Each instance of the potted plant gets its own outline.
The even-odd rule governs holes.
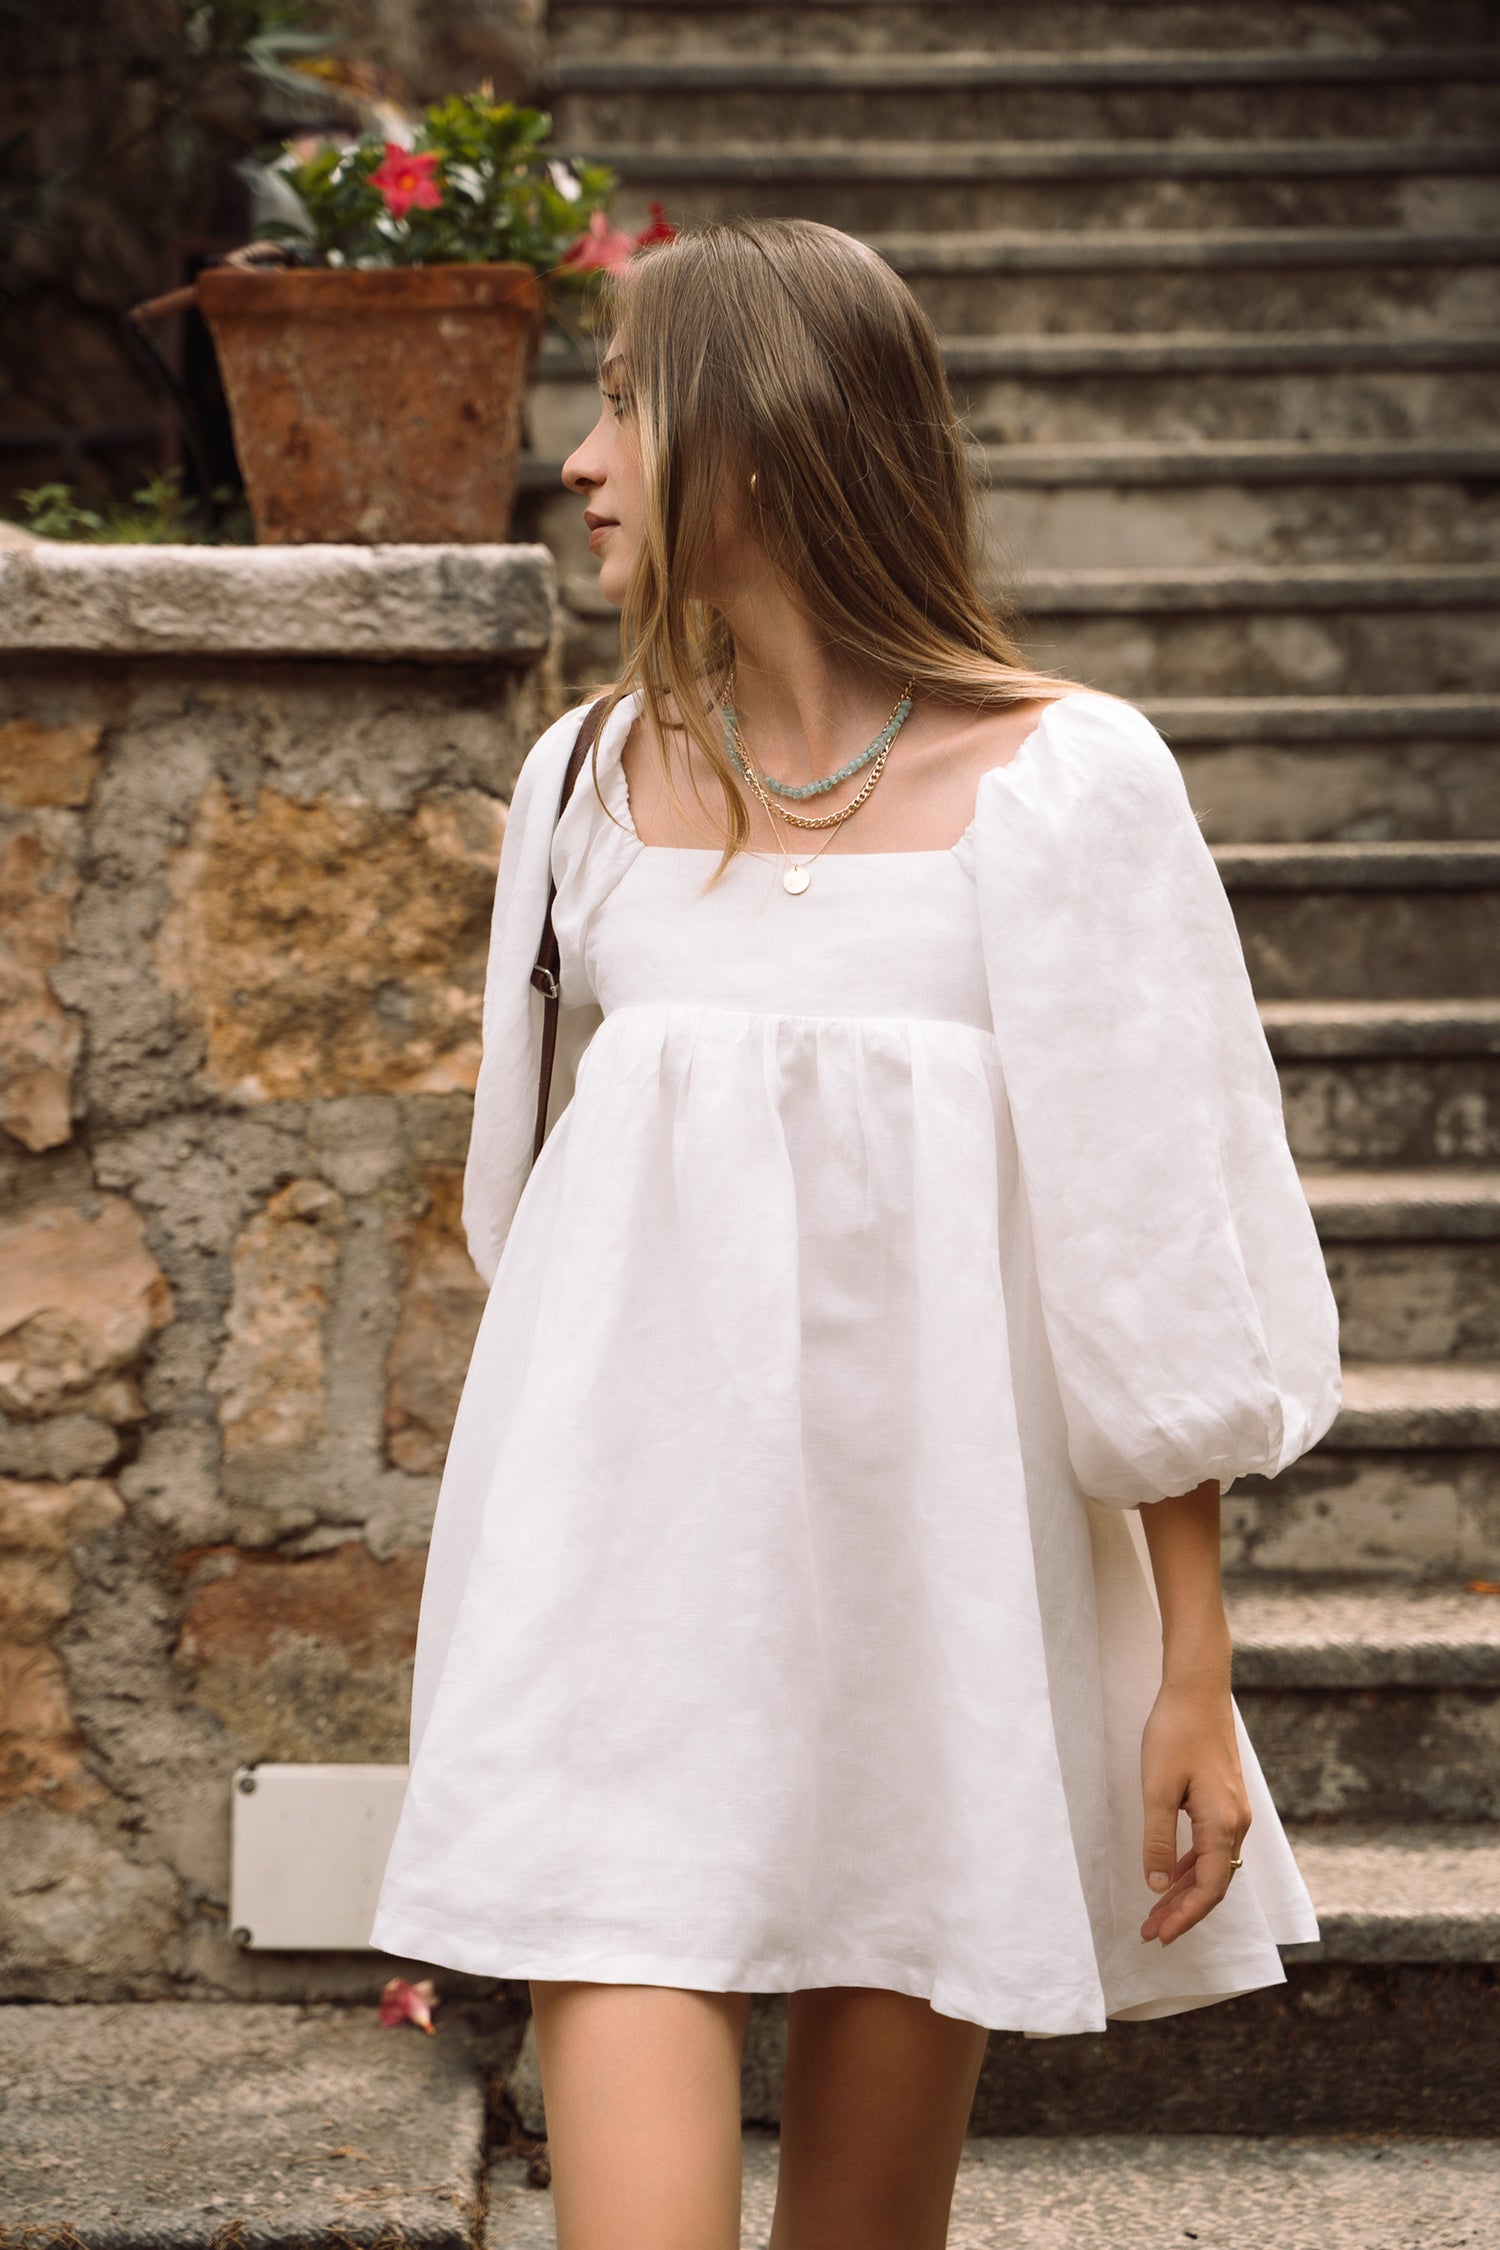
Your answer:
[[[308,137],[288,143],[264,176],[278,213],[260,232],[278,244],[268,265],[248,252],[198,275],[195,297],[214,337],[256,534],[264,542],[480,541],[506,539],[517,480],[525,391],[548,312],[575,330],[600,270],[621,263],[640,242],[673,233],[658,209],[637,236],[612,227],[606,215],[615,180],[606,168],[548,154],[546,113],[493,100],[487,88],[428,107],[406,141],[371,133],[342,145]]]

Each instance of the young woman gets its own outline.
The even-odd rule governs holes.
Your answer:
[[[739,2241],[739,2064],[750,1993],[791,1994],[774,2250],[929,2250],[942,2243],[987,2026],[1052,2036],[1197,2006],[1282,1979],[1276,1944],[1315,1936],[1313,1912],[1234,1706],[1218,1567],[1218,1497],[1236,1476],[1280,1471],[1328,1428],[1340,1399],[1335,1313],[1229,908],[1168,748],[1131,706],[1027,670],[979,590],[970,471],[927,318],[880,259],[834,229],[794,221],[719,224],[640,253],[619,282],[598,424],[564,467],[623,623],[624,661],[590,761],[553,829],[579,709],[543,734],[518,778],[500,864],[464,1222],[489,1295],[443,1483],[420,1620],[410,1785],[373,1935],[384,1950],[532,1985],[562,2250],[730,2250]],[[530,1170],[542,1003],[529,983],[553,874],[563,1008],[548,1140]]]

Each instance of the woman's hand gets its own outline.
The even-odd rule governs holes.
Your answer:
[[[1251,1816],[1239,1759],[1227,1665],[1184,1677],[1165,1677],[1143,1732],[1144,1870],[1148,1884],[1161,1892],[1140,1930],[1143,1941],[1158,1939],[1165,1947],[1201,1920],[1225,1897]],[[1178,1812],[1183,1807],[1191,1818],[1193,1842],[1181,1859],[1177,1853]]]

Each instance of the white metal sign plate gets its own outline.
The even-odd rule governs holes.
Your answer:
[[[264,1763],[237,1770],[232,1784],[230,1927],[237,1943],[253,1950],[367,1950],[379,1888],[402,1803],[408,1772],[406,1766]]]

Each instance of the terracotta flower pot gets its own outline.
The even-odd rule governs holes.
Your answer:
[[[198,304],[213,333],[257,537],[265,543],[506,540],[517,479],[525,391],[545,317],[540,284],[531,269],[514,263],[375,269],[204,270],[196,283]]]

